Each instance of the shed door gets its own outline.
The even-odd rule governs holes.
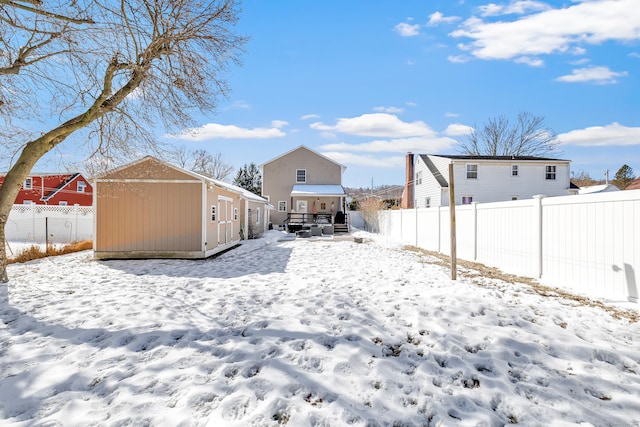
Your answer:
[[[218,196],[218,245],[224,245],[233,241],[233,200],[230,198],[222,196]]]

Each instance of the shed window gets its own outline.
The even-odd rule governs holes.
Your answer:
[[[31,177],[27,177],[29,178],[26,178],[23,185],[23,189],[27,190],[31,190],[33,182]]]
[[[556,178],[556,166],[554,165],[547,165],[545,169],[545,179],[548,180],[555,180]]]
[[[306,183],[306,169],[296,169],[296,183]]]
[[[281,212],[286,212],[287,210],[287,202],[285,201],[279,201],[278,204],[278,211]]]
[[[86,188],[86,183],[82,181],[79,181],[77,184],[77,191],[80,193],[84,193]]]
[[[260,208],[256,208],[256,223],[259,224],[260,222],[260,210],[261,212]]]
[[[234,220],[237,220],[238,218],[238,208],[234,208]]]
[[[514,176],[514,177],[519,175],[519,170],[518,165],[512,165],[511,170],[511,175]]]
[[[467,164],[466,167],[467,175],[467,179],[477,179],[478,177],[478,165],[476,164]]]
[[[211,222],[215,222],[216,220],[216,207],[215,205],[211,205]]]

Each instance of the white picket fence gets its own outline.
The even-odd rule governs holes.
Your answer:
[[[640,190],[556,197],[536,197],[532,199],[493,203],[456,206],[456,246],[458,258],[496,267],[506,272],[538,279],[542,283],[596,297],[600,297],[615,301],[627,301],[638,302],[640,279]],[[450,214],[449,207],[380,211],[380,232],[403,243],[450,255]]]
[[[5,227],[6,240],[10,242],[31,242],[35,244],[43,244],[48,242],[54,244],[69,243],[75,241],[93,239],[93,207],[77,206],[55,206],[30,204],[32,205],[14,205],[12,209]]]

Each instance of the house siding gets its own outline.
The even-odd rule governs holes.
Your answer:
[[[341,184],[342,170],[340,165],[304,147],[300,147],[263,165],[263,186],[262,195],[273,203],[276,209],[271,212],[271,221],[276,224],[282,224],[287,218],[287,213],[296,208],[290,193],[296,182],[296,169],[306,169],[306,184]],[[332,200],[337,208],[340,198],[324,198],[320,199],[330,207]],[[287,212],[278,212],[278,201],[287,201]],[[312,212],[314,199],[309,196],[307,203],[309,212]],[[305,200],[299,197],[295,200]]]
[[[453,162],[455,200],[455,204],[462,204],[463,197],[471,197],[473,202],[485,203],[511,200],[513,196],[519,199],[529,199],[535,195],[560,196],[569,194],[570,180],[570,172],[569,161],[561,160],[514,160],[510,161],[482,159],[454,159],[432,155],[426,157],[433,165],[436,171],[448,182],[449,178],[448,165]],[[416,204],[418,208],[425,207],[425,198],[430,197],[432,206],[449,206],[448,193],[448,188],[441,185],[425,163],[423,156],[417,156],[415,168],[416,173],[422,172],[422,183],[415,186]],[[545,180],[546,165],[556,166],[556,180]],[[467,165],[477,165],[477,178],[467,178]],[[512,168],[513,164],[518,165],[518,176],[512,176]]]

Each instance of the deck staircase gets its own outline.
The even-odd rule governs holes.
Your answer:
[[[333,225],[334,227],[334,233],[349,233],[349,228],[348,224],[337,224],[337,223]]]

